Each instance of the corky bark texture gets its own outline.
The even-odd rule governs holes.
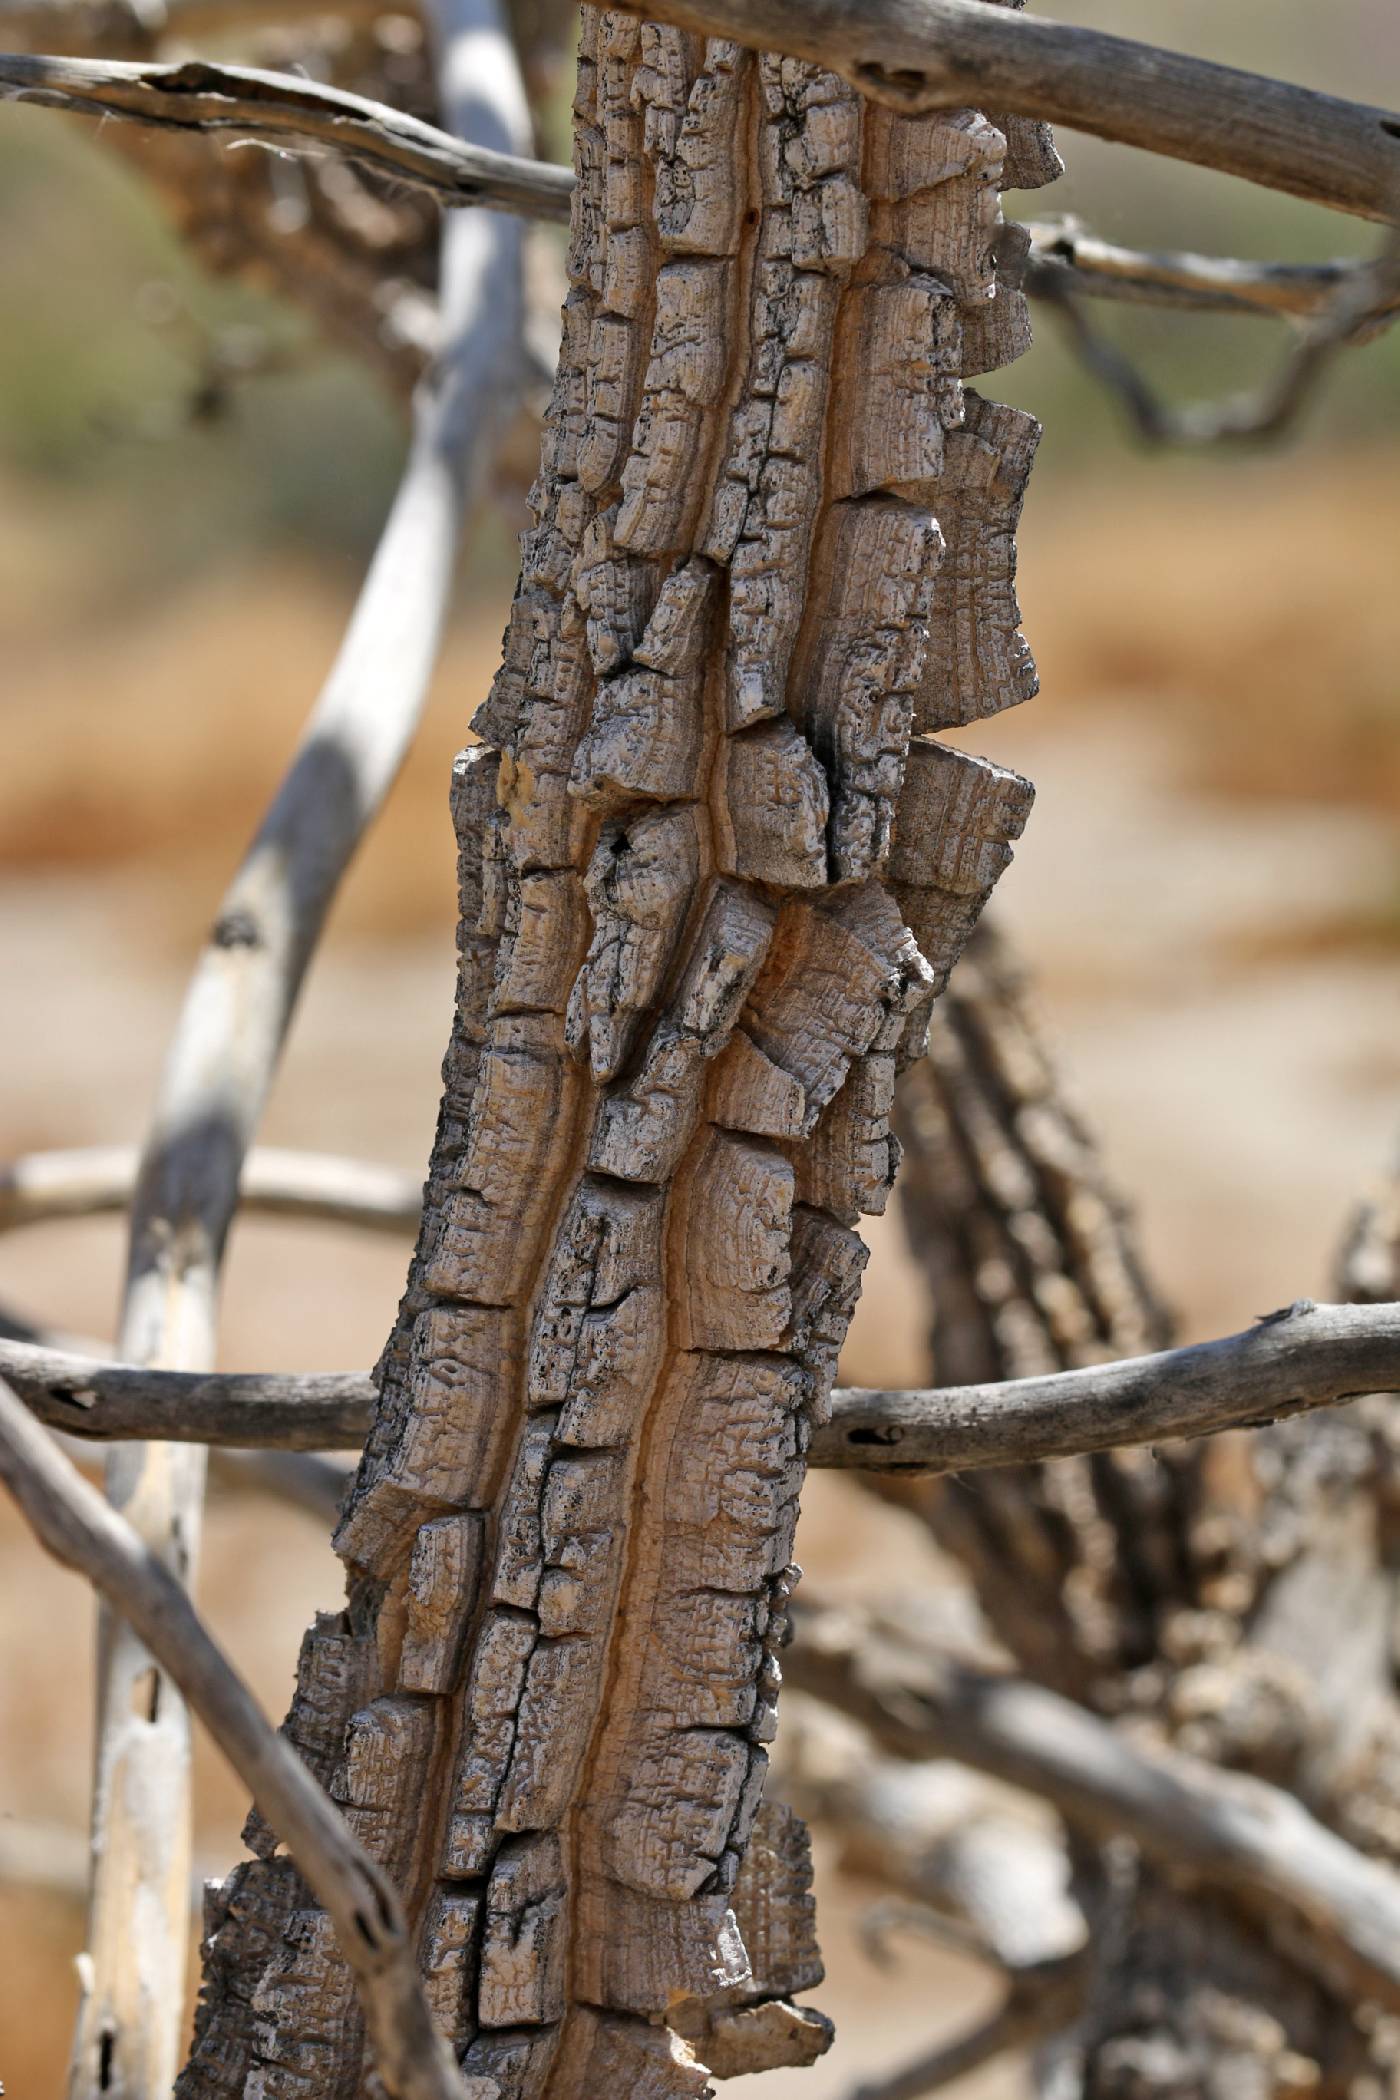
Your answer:
[[[882,1490],[917,1508],[966,1569],[991,1632],[1025,1672],[1135,1732],[1285,1788],[1362,1852],[1400,1860],[1400,1719],[1393,1670],[1395,1401],[1379,1397],[1319,1416],[1190,1446],[1126,1452]],[[1010,1377],[1143,1349],[1162,1339],[1162,1314],[1116,1199],[1043,1051],[1019,968],[984,926],[935,1017],[928,1060],[902,1080],[903,1210],[932,1287],[936,1377]],[[1112,2100],[1343,2094],[1356,2077],[1393,2078],[1394,2022],[1357,2016],[1366,1983],[1272,1907],[1222,1893],[1182,1865],[1167,1873],[1122,1842],[1109,1849],[1076,1842],[1077,1888],[1092,1925],[1085,2007],[1041,2058],[1042,2090]],[[1354,1297],[1394,1294],[1393,1240],[1384,1198],[1357,1220],[1343,1282]]]
[[[897,1151],[887,1126],[896,1067],[921,1053],[929,1010],[1027,816],[1028,784],[935,740],[1032,690],[1011,589],[1010,540],[1036,425],[963,387],[1025,343],[1022,297],[999,277],[999,184],[1046,179],[1057,163],[1039,130],[966,112],[909,118],[871,107],[819,69],[585,8],[575,127],[576,188],[563,349],[503,667],[454,776],[461,877],[460,988],[418,1253],[382,1370],[382,1403],[338,1533],[350,1604],[308,1633],[288,1733],[405,1893],[435,2011],[483,2100],[703,2094],[714,2076],[819,2054],[829,2029],[787,2000],[818,1979],[802,1826],[762,1800],[799,1487],[866,1257],[853,1222],[885,1204]],[[266,2100],[350,2100],[367,2076],[361,2027],[328,1924],[255,1816],[251,1860],[211,1900],[202,2013],[180,2100],[256,2091]]]

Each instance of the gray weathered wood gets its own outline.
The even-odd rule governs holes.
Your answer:
[[[1212,256],[1188,251],[1139,249],[1103,239],[1076,222],[1050,221],[1027,223],[1029,247],[1025,269],[1025,288],[1035,297],[1066,291],[1079,296],[1180,308],[1302,320],[1315,315],[1368,266],[1352,260],[1311,263],[1281,263]],[[1376,320],[1392,319],[1400,305],[1400,293],[1392,287],[1372,314]]]
[[[811,1462],[932,1473],[1031,1462],[1247,1428],[1373,1392],[1400,1389],[1400,1306],[1326,1306],[1302,1300],[1236,1334],[1183,1348],[1035,1377],[923,1392],[843,1390],[829,1425],[817,1437]]]
[[[1199,164],[1371,219],[1388,220],[1400,206],[1400,115],[1088,28],[1018,12],[980,0],[665,0],[655,9],[624,0],[634,12],[652,12],[687,29],[793,53],[838,69],[866,94],[909,112],[974,104],[1009,111]]]
[[[939,1475],[1196,1438],[1282,1419],[1377,1391],[1400,1390],[1400,1305],[1316,1305],[1304,1301],[1235,1335],[1152,1355],[1019,1380],[924,1390],[833,1389],[829,1420],[814,1429],[808,1464],[888,1474]],[[97,1441],[147,1437],[288,1452],[359,1446],[371,1426],[377,1391],[369,1373],[196,1374],[112,1363],[16,1340],[0,1339],[0,1370],[48,1425]]]

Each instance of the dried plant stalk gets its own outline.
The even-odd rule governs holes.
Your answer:
[[[994,692],[953,691],[939,666],[1004,666],[1008,601],[989,552],[1034,443],[1032,420],[977,399],[962,381],[1015,355],[1026,339],[1022,299],[996,281],[998,184],[1046,167],[1033,126],[1008,137],[976,112],[913,119],[872,107],[817,68],[585,9],[564,346],[504,665],[454,778],[462,888],[460,991],[420,1247],[382,1371],[380,1410],[338,1534],[351,1602],[308,1635],[288,1732],[404,1891],[437,2015],[486,2095],[700,2094],[715,2074],[811,2058],[828,2029],[789,1999],[818,1978],[800,1825],[760,1806],[799,1485],[865,1259],[853,1221],[884,1204],[896,1157],[887,1121],[896,1064],[921,1050],[928,1011],[1027,815],[1028,785],[934,737],[1032,689],[1023,647]],[[237,2093],[254,2070],[265,2098],[356,2093],[365,2063],[346,1976],[322,1919],[251,1825],[253,1851],[212,1912],[203,2008],[181,2100]]]

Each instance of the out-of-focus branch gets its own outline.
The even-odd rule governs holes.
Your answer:
[[[175,66],[26,54],[0,54],[0,100],[27,102],[102,118],[118,118],[185,131],[230,134],[288,150],[334,151],[432,194],[447,205],[481,205],[500,212],[561,221],[567,219],[571,177],[563,168],[466,141],[382,103],[285,74],[192,60]]]
[[[269,1216],[345,1225],[398,1237],[416,1230],[421,1210],[421,1182],[412,1174],[372,1163],[306,1152],[260,1146],[246,1156],[240,1184],[239,1209]],[[41,1223],[126,1211],[136,1187],[140,1158],[135,1148],[110,1146],[26,1154],[0,1167],[0,1232]]]
[[[1400,181],[1400,115],[1093,29],[1016,12],[978,0],[622,0],[628,11],[762,49],[783,51],[843,73],[866,95],[906,111],[967,106],[1007,110],[1208,167],[1364,217],[1389,218]]]
[[[1042,274],[1037,293],[1059,318],[1078,359],[1122,402],[1138,435],[1153,445],[1186,445],[1270,439],[1280,434],[1301,412],[1337,353],[1373,331],[1379,319],[1393,316],[1400,301],[1400,234],[1395,234],[1374,262],[1357,266],[1337,280],[1327,298],[1315,307],[1277,373],[1257,389],[1216,403],[1174,407],[1164,402],[1127,354],[1092,324],[1066,283]]]
[[[1019,1380],[927,1390],[836,1389],[830,1419],[814,1432],[808,1462],[819,1467],[936,1474],[1039,1461],[1254,1426],[1377,1391],[1400,1389],[1400,1305],[1331,1306],[1300,1302],[1240,1333],[1190,1347]],[[367,1432],[376,1396],[371,1378],[364,1372],[195,1374],[102,1361],[17,1340],[0,1340],[0,1367],[43,1421],[71,1433],[106,1440],[141,1437],[295,1451],[359,1445]]]
[[[1187,309],[1303,320],[1321,313],[1341,289],[1371,269],[1367,263],[1347,260],[1307,264],[1277,263],[1209,256],[1183,251],[1145,251],[1107,242],[1072,220],[1027,223],[1030,247],[1024,268],[1024,288],[1032,295],[1055,299],[1066,294]],[[1357,328],[1387,323],[1400,311],[1400,286],[1382,287],[1381,304],[1364,315]]]
[[[1368,1193],[1348,1221],[1337,1259],[1337,1287],[1350,1302],[1375,1303],[1393,1299],[1400,1290],[1400,1162],[1396,1162]]]
[[[149,51],[161,36],[195,39],[331,16],[368,20],[381,11],[382,0],[0,0],[0,37],[12,49],[107,53]]]
[[[952,2040],[939,2045],[885,2078],[861,2083],[852,2090],[848,2100],[919,2100],[974,2072],[1005,2053],[1026,2048],[1063,2028],[1075,2011],[1076,1999],[1058,1976],[1047,1980],[1026,1978],[1013,1985],[993,2011]]]
[[[220,1270],[243,1167],[314,948],[343,873],[397,771],[418,722],[437,652],[469,485],[512,407],[520,377],[523,304],[520,221],[494,213],[455,213],[445,222],[442,257],[443,352],[417,392],[408,462],[343,644],[284,782],[221,904],[178,1022],[132,1202],[129,1260],[118,1354],[126,1361],[203,1372],[212,1367]],[[174,2080],[182,2031],[188,1863],[188,1720],[174,1686],[164,1686],[140,1637],[106,1614],[102,1624],[89,1949],[73,2059],[78,2088],[168,2093]],[[498,167],[510,167],[532,138],[524,91],[495,0],[444,0],[439,26],[439,90],[446,122]],[[108,1461],[108,1495],[167,1566],[187,1580],[198,1547],[204,1476],[204,1452],[189,1445],[125,1444]],[[169,106],[198,109],[206,86],[216,116],[222,75],[195,67],[166,76]],[[137,79],[143,69],[86,67],[57,67],[68,79]],[[278,82],[253,78],[252,103],[288,117]],[[330,132],[353,99],[316,90]],[[45,77],[45,61],[14,60],[19,77]],[[417,137],[411,120],[393,118],[400,141]]]
[[[33,1423],[18,1398],[0,1380],[0,1472],[39,1539],[56,1558],[84,1575],[138,1633],[252,1791],[262,1814],[283,1839],[331,1920],[359,1987],[381,2080],[395,2100],[467,2100],[467,2089],[429,2015],[402,1906],[391,1880],[353,1838],[343,1819],[287,1742],[272,1727],[206,1630],[181,1585]]]
[[[802,1605],[795,1615],[796,1639],[783,1664],[786,1678],[866,1725],[883,1750],[913,1760],[949,1755],[1049,1800],[1071,1822],[1097,1836],[1125,1835],[1175,1872],[1193,1874],[1258,1906],[1267,1921],[1280,1906],[1291,1928],[1301,1929],[1307,1958],[1352,1997],[1400,2009],[1400,1876],[1363,1855],[1315,1820],[1294,1796],[1253,1777],[1228,1772],[1162,1748],[1144,1746],[1075,1703],[1026,1680],[977,1670],[851,1614]]]

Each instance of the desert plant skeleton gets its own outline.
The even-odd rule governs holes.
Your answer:
[[[937,740],[1034,692],[1014,595],[1013,536],[1037,430],[968,385],[1024,347],[1026,242],[1000,225],[998,190],[1050,181],[1059,165],[1039,114],[1085,115],[1088,82],[1116,53],[1068,38],[1053,92],[1026,89],[1026,62],[1056,32],[959,0],[923,0],[898,34],[991,40],[1001,115],[863,56],[880,8],[847,33],[823,11],[663,8],[664,22],[584,9],[564,338],[504,665],[453,778],[461,889],[459,991],[417,1253],[339,1534],[349,1602],[307,1634],[287,1736],[402,1895],[429,2006],[474,2099],[703,2093],[710,2077],[811,2060],[829,2030],[792,1998],[818,1979],[801,1825],[762,1791],[788,1614],[796,1500],[865,1261],[854,1219],[885,1204],[898,1152],[888,1127],[897,1071],[919,1060],[931,1010],[1029,811],[1028,783]],[[191,997],[201,1059],[175,1076],[135,1199],[136,1295],[160,1278],[122,1353],[199,1376],[212,1358],[212,1285],[245,1151],[330,891],[396,761],[430,662],[467,461],[519,324],[499,295],[514,266],[506,232],[443,314],[467,379],[438,363],[405,486],[416,596],[369,585],[334,711],[364,771],[338,805],[318,779],[273,812],[311,871],[264,913],[256,849]],[[370,2072],[353,1963],[280,1839],[273,1800],[248,1825],[253,1855],[210,1900],[204,1997],[180,2095],[349,2096]],[[177,1829],[108,1831],[76,2088],[164,2093],[172,2077],[184,1880]],[[1262,98],[1281,123],[1309,112],[1315,135],[1285,168],[1276,129],[1224,132],[1244,90],[1178,62],[1161,93],[1105,95],[1097,126],[1383,219],[1394,186],[1394,119],[1281,88]],[[1325,1400],[1379,1385],[1395,1345],[1386,1316],[1298,1309],[1299,1390]],[[62,102],[86,83],[159,122],[161,82],[140,65],[0,60],[9,91]],[[967,1434],[991,1464],[1118,1441],[1082,1393],[1047,1448],[969,1399]],[[197,1533],[199,1458],[124,1457],[172,1477],[150,1544],[187,1562]],[[1273,1360],[1240,1397],[1249,1336],[1222,1365],[1235,1390],[1192,1429],[1287,1410],[1289,1365]],[[1395,304],[1382,273],[1332,284],[1336,343]],[[451,2091],[450,2072],[394,2058],[372,1993],[373,2062],[392,2091]],[[477,159],[510,207],[559,206],[568,185]],[[174,1133],[191,1160],[195,1240],[166,1271],[185,1196],[164,1181]],[[501,36],[486,5],[443,24],[441,103],[451,112],[454,40]],[[153,1754],[128,1692],[109,1709],[103,1756]],[[325,145],[337,120],[292,82],[264,97]],[[159,1892],[166,1951],[128,1933],[131,1879]],[[187,68],[167,92],[224,95],[233,73]],[[900,1396],[882,1395],[842,1455],[897,1421]],[[761,28],[803,55],[757,54],[724,34]],[[351,149],[407,128],[358,109]],[[184,1730],[175,1700],[161,1707],[176,1788]],[[1192,130],[1172,96],[1184,80],[1211,92]],[[402,147],[422,170],[450,159],[419,128]],[[328,739],[325,710],[308,737],[313,773]],[[1164,273],[1222,297],[1206,271]],[[1101,1378],[1121,1408],[1132,1373]]]

